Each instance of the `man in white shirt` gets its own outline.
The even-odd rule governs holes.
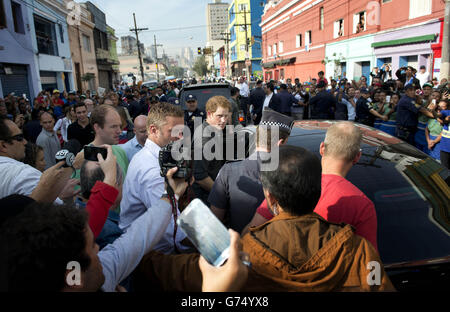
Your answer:
[[[119,227],[123,230],[127,230],[133,223],[138,218],[149,210],[152,211],[154,224],[164,223],[160,218],[158,211],[153,211],[154,207],[161,197],[164,192],[164,178],[160,176],[159,151],[166,145],[181,138],[184,124],[184,113],[180,108],[167,103],[159,103],[151,106],[147,123],[147,128],[148,136],[144,148],[134,156],[129,166],[123,189],[123,198],[120,205],[121,209]],[[187,236],[178,228],[174,239],[175,224],[173,216],[161,240],[156,244],[155,249],[164,253],[172,253],[175,249],[175,243],[178,250],[182,251],[186,249],[180,243]],[[176,136],[172,136],[172,130],[177,126],[181,127]]]
[[[25,156],[25,146],[27,142],[24,138],[22,133],[15,123],[8,119],[0,117],[0,170],[1,174],[0,185],[0,199],[13,194],[18,194],[27,196],[31,196],[37,187],[41,179],[41,176],[48,180],[50,178],[60,179],[57,185],[53,187],[53,193],[60,194],[60,198],[64,199],[67,195],[70,196],[70,192],[60,193],[66,185],[67,179],[59,174],[69,170],[67,177],[70,177],[72,169],[63,170],[59,170],[52,168],[45,171],[43,176],[39,170],[21,162]],[[42,198],[47,201],[53,201],[56,197],[52,199],[48,198]],[[62,204],[62,200],[58,199],[54,203]],[[36,196],[31,197],[36,198]]]
[[[416,74],[416,78],[420,81],[420,87],[424,87],[422,86],[429,81],[430,81],[430,74],[426,71],[426,67],[425,66],[421,66],[419,71],[420,72]]]
[[[265,101],[264,99],[263,110],[265,107],[269,107],[271,102],[274,95],[274,88],[273,84],[270,83],[266,85],[264,89],[266,94]]]
[[[240,77],[238,82],[236,85],[236,86],[240,91],[241,100],[240,101],[241,106],[241,110],[243,110],[245,116],[248,117],[249,105],[250,104],[249,101],[250,92],[249,88],[247,84],[242,77]]]

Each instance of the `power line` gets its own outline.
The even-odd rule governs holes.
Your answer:
[[[180,27],[176,28],[158,29],[148,29],[145,31],[142,32],[154,32],[171,31],[183,30],[190,29],[206,27],[208,25],[198,25],[198,26]],[[125,33],[118,32],[117,35],[124,34]]]

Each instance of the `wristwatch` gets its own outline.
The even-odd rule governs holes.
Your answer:
[[[168,198],[169,200],[169,196],[166,190],[165,190],[163,194],[162,193],[161,198]],[[178,203],[179,200],[179,196],[176,194],[174,194],[175,198]]]

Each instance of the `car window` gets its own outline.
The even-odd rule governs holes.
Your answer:
[[[224,96],[229,99],[231,98],[231,92],[229,87],[213,87],[209,88],[203,88],[197,89],[197,88],[182,90],[180,97],[181,106],[184,111],[186,107],[185,99],[187,95],[192,94],[196,96],[198,104],[198,109],[205,111],[206,102],[213,96]]]
[[[437,258],[450,255],[450,230],[449,213],[450,201],[449,176],[448,171],[435,161],[404,143],[391,146],[373,146],[363,142],[362,148],[363,154],[359,162],[349,172],[347,179],[360,189],[375,205],[378,223],[378,247],[383,263],[388,264]],[[325,136],[325,131],[321,134],[315,133],[291,137],[287,140],[289,145],[301,146],[311,151],[320,158],[319,147]]]

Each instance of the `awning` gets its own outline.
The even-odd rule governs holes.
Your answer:
[[[268,69],[273,68],[278,65],[286,65],[290,64],[295,63],[296,59],[296,57],[291,58],[285,59],[284,59],[271,62],[263,63],[262,66],[263,68]]]
[[[435,41],[437,36],[436,34],[431,34],[433,35],[427,35],[414,37],[399,39],[387,41],[379,42],[372,43],[371,47],[375,48],[379,48],[383,47],[392,46],[402,45],[415,43],[426,42],[431,42]]]

